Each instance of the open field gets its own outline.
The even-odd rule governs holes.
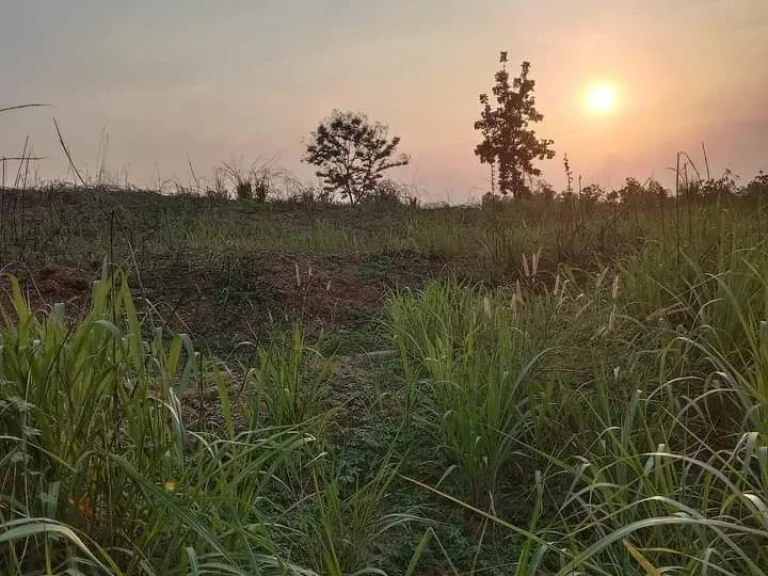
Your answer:
[[[516,203],[430,209],[373,202],[354,207],[316,203],[235,201],[144,192],[53,190],[0,192],[0,261],[4,271],[0,336],[0,574],[232,574],[547,575],[768,574],[768,212],[761,202],[739,197],[616,203],[535,198]]]

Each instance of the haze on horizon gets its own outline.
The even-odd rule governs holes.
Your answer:
[[[278,157],[279,164],[303,179],[312,179],[313,168],[301,164],[302,140],[335,108],[361,111],[391,127],[391,134],[402,136],[402,151],[412,155],[412,164],[396,176],[419,187],[427,199],[460,202],[488,191],[488,166],[481,166],[472,152],[480,137],[472,128],[480,110],[478,95],[491,89],[501,49],[509,52],[511,73],[523,59],[531,61],[538,108],[546,117],[537,132],[555,141],[556,159],[542,164],[545,177],[559,189],[563,187],[562,153],[569,155],[574,172],[608,187],[620,185],[626,177],[666,179],[678,149],[700,158],[701,142],[705,142],[714,176],[729,168],[747,181],[768,163],[768,0],[582,0],[576,3],[559,0],[444,0],[352,1],[176,0],[109,3],[98,0],[26,0],[6,4],[0,12],[0,106],[43,101],[54,107],[0,114],[0,156],[18,155],[28,134],[36,154],[50,158],[39,165],[43,177],[62,177],[67,170],[50,118],[55,115],[80,168],[93,173],[103,131],[110,135],[106,166],[114,172],[126,171],[132,184],[153,185],[159,178],[188,181],[190,160],[198,173],[207,175],[224,160]],[[616,87],[616,108],[607,114],[589,114],[583,103],[586,89],[602,81]]]

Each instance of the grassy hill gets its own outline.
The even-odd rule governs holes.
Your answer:
[[[0,572],[11,574],[596,574],[764,574],[768,572],[768,293],[767,213],[759,199],[727,195],[607,202],[582,197],[486,203],[482,206],[424,208],[377,201],[353,207],[306,201],[264,203],[134,191],[49,189],[0,191],[0,261],[4,271],[0,336]]]

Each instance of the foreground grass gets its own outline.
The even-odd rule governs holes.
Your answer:
[[[192,337],[173,333],[151,307],[137,311],[126,277],[101,272],[84,315],[74,320],[60,303],[34,312],[13,279],[0,331],[0,572],[11,574],[631,574],[765,574],[768,570],[768,258],[754,214],[703,208],[691,212],[690,228],[661,228],[651,211],[606,232],[614,241],[580,243],[598,230],[600,218],[585,220],[571,247],[557,239],[557,227],[522,215],[397,213],[414,227],[397,240],[444,255],[484,255],[496,264],[481,283],[448,280],[393,294],[384,304],[371,342],[395,352],[372,358],[334,355],[337,346],[309,336],[300,325],[241,346],[229,362],[195,349]],[[105,240],[104,231],[80,232],[59,239],[65,247]],[[502,218],[494,236],[478,222],[475,237],[472,218]],[[179,232],[174,232],[204,253],[205,234]],[[346,250],[353,244],[313,243],[313,249]],[[378,238],[367,250],[404,249]],[[38,257],[60,258],[41,247]]]
[[[393,316],[409,397],[424,404],[426,427],[450,456],[451,467],[444,472],[458,477],[451,490],[437,489],[444,497],[521,536],[526,543],[516,560],[517,574],[537,574],[546,568],[560,574],[656,574],[671,570],[682,573],[764,574],[768,563],[765,555],[768,487],[765,434],[768,333],[766,322],[768,260],[761,248],[729,255],[723,262],[729,268],[717,274],[702,274],[695,262],[686,262],[691,281],[684,293],[668,292],[673,303],[640,319],[625,314],[637,304],[632,288],[622,288],[620,273],[610,283],[601,275],[592,295],[557,277],[555,289],[527,299],[513,292],[482,296],[457,287],[433,287],[417,298],[405,297],[393,303]],[[530,530],[520,530],[506,519],[516,517],[514,491],[523,489],[535,505]]]

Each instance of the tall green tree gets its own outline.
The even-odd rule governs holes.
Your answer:
[[[323,187],[327,192],[344,194],[354,205],[362,198],[373,193],[388,169],[409,164],[409,158],[403,154],[396,154],[401,139],[397,137],[389,139],[387,126],[379,123],[371,123],[365,114],[335,110],[330,118],[323,121],[311,135],[303,161],[319,167],[315,174],[323,180]]]
[[[480,94],[480,102],[483,108],[480,118],[473,127],[482,133],[483,141],[475,148],[475,153],[480,159],[481,163],[489,164],[496,169],[499,191],[505,195],[510,194],[514,197],[530,193],[530,188],[526,179],[542,174],[540,170],[534,165],[534,161],[554,158],[555,153],[551,148],[554,141],[538,137],[530,125],[543,121],[543,116],[536,108],[534,93],[535,83],[529,76],[530,62],[522,62],[521,74],[510,83],[510,75],[506,68],[508,60],[507,52],[501,52],[500,58],[501,68],[495,75],[495,84],[492,90],[495,106],[491,105],[491,98],[486,94]]]

